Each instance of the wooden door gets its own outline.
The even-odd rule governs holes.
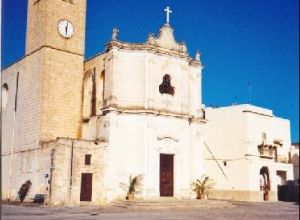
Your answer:
[[[173,173],[174,159],[174,155],[160,154],[160,196],[173,196]]]
[[[80,197],[80,201],[91,201],[92,195],[92,173],[82,173],[81,176],[81,188]]]

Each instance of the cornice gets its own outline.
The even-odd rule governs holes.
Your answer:
[[[106,44],[106,52],[108,52],[115,48],[119,49],[135,51],[146,51],[151,52],[154,54],[162,55],[166,55],[176,57],[183,59],[185,59],[189,64],[189,65],[197,67],[203,67],[201,61],[198,61],[190,57],[187,52],[182,51],[178,50],[174,50],[162,47],[156,44],[149,44],[148,42],[144,43],[132,43],[124,42],[117,40],[112,40]]]
[[[195,117],[194,115],[186,114],[181,114],[173,112],[159,111],[160,110],[150,109],[140,109],[124,108],[114,107],[110,106],[102,109],[102,115],[105,115],[111,112],[114,112],[120,114],[142,114],[158,116],[165,116],[170,117],[179,118],[187,120],[191,123],[205,123],[208,121],[200,117]]]

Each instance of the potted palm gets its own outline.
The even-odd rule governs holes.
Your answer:
[[[130,176],[129,181],[128,190],[126,198],[126,200],[130,200],[134,198],[134,195],[138,187],[140,186],[142,178],[142,175],[138,175],[134,177]]]
[[[212,189],[214,184],[214,182],[208,176],[204,175],[199,179],[196,179],[191,185],[192,189],[196,194],[196,199],[207,199],[208,191]]]

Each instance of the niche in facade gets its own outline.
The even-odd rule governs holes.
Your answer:
[[[169,94],[173,96],[175,91],[174,92],[175,88],[171,85],[171,76],[167,74],[166,73],[163,77],[163,81],[159,86],[159,92],[162,94]]]

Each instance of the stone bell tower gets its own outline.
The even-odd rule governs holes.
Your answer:
[[[28,8],[26,46],[26,55],[33,65],[30,68],[33,74],[38,71],[40,83],[40,130],[39,138],[41,142],[55,139],[59,137],[79,138],[81,134],[82,85],[85,39],[85,30],[86,0],[28,0]]]

